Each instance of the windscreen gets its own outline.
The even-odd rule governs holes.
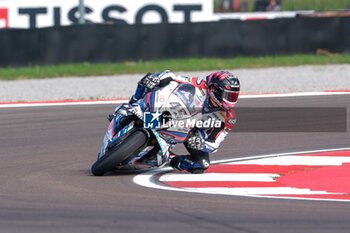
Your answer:
[[[194,99],[196,92],[195,88],[193,85],[189,84],[181,84],[176,92],[176,94],[182,101],[185,104],[189,111],[191,115],[192,115],[198,112],[199,109],[196,108],[196,103],[195,105]]]

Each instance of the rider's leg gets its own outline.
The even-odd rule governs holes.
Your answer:
[[[192,173],[204,173],[205,170],[209,168],[210,164],[209,155],[209,153],[200,151],[199,150],[195,150],[189,147],[188,147],[187,143],[183,143],[190,154],[188,155],[183,155],[174,157],[170,162],[170,165],[174,168],[178,170],[184,170],[188,171]]]

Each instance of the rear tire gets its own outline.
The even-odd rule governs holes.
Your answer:
[[[99,159],[92,165],[91,170],[92,174],[96,176],[102,176],[107,172],[112,170],[116,166],[122,162],[126,160],[137,150],[142,147],[146,143],[148,138],[144,131],[137,130],[129,136],[118,145],[110,151],[105,154],[101,159]]]

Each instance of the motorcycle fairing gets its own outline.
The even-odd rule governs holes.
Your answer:
[[[111,121],[107,131],[104,137],[101,149],[98,157],[100,158],[104,156],[107,150],[108,146],[113,144],[114,143],[120,138],[132,129],[134,128],[134,126],[135,122],[133,121],[127,125],[122,129],[116,133],[114,129],[116,128],[116,117],[114,117],[112,121]]]

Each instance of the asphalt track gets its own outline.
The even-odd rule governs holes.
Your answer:
[[[13,108],[0,109],[0,232],[8,233],[15,232],[167,232],[242,232],[246,233],[297,232],[350,232],[350,203],[340,202],[296,200],[271,199],[178,192],[145,188],[132,182],[134,175],[141,173],[137,171],[125,171],[102,177],[95,177],[90,174],[90,166],[94,162],[107,125],[106,114],[114,109],[114,105],[91,105],[87,106],[72,106]],[[273,153],[349,147],[350,138],[349,129],[349,114],[347,114],[347,132],[279,132],[269,129],[265,132],[241,131],[231,133],[217,153],[213,154],[212,160],[228,159]],[[251,99],[243,99],[239,101],[239,107],[350,107],[350,95]],[[177,152],[183,152],[181,147]]]

